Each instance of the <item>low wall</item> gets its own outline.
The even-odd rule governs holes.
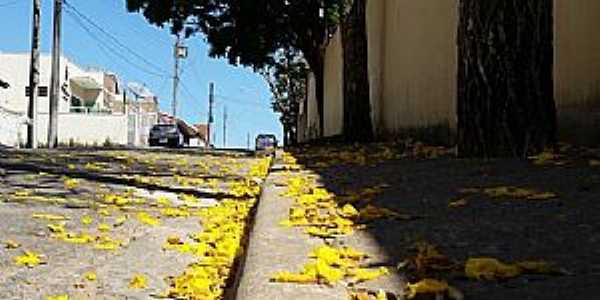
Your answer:
[[[128,141],[128,121],[126,115],[76,114],[59,114],[58,129],[58,141],[62,144],[67,144],[71,142],[87,145],[103,145],[108,139],[112,144],[121,145],[127,145]],[[47,143],[48,114],[40,114],[38,118],[38,141],[43,144]]]

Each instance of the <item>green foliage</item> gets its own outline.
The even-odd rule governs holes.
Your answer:
[[[275,112],[281,115],[280,120],[284,128],[286,136],[290,137],[297,127],[300,103],[306,96],[308,68],[303,58],[298,52],[288,49],[278,53],[278,58],[275,64],[266,70],[263,75],[268,83],[272,94],[272,107]]]
[[[127,0],[127,9],[131,12],[141,12],[150,23],[160,26],[170,25],[174,33],[184,32],[188,37],[197,33],[203,34],[210,47],[210,57],[226,58],[231,64],[249,66],[256,70],[277,64],[277,53],[283,49],[294,49],[302,52],[310,66],[319,63],[318,52],[329,36],[329,32],[336,26],[340,19],[340,14],[347,0],[212,0],[176,0],[166,1],[144,0]]]

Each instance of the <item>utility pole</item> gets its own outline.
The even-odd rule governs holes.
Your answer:
[[[227,108],[228,107],[224,106],[223,117],[223,148],[226,148],[227,134]]]
[[[173,82],[172,115],[173,117],[176,121],[177,111],[177,100],[179,81],[180,80],[179,75],[179,63],[180,55],[179,57],[180,37],[178,33],[176,36],[176,40],[174,48],[174,73]]]
[[[62,10],[63,0],[54,0],[53,38],[52,59],[51,87],[50,88],[49,115],[48,138],[48,148],[56,148],[58,140],[58,109],[60,94],[60,66],[61,44],[61,36]]]
[[[182,44],[181,39],[179,33],[177,33],[176,38],[174,49],[174,68],[173,89],[172,110],[172,114],[176,123],[177,117],[178,103],[177,99],[180,80],[180,75],[179,68],[180,60],[188,57],[188,51],[187,47]]]
[[[39,47],[40,49],[40,40],[39,36],[40,30],[40,23],[41,11],[40,4],[41,0],[33,0],[33,16],[31,58],[30,66],[29,87],[30,94],[29,95],[28,118],[28,138],[27,147],[31,149],[38,149],[37,128],[37,105],[39,80],[40,70],[39,72],[40,64],[39,60],[40,56]]]
[[[250,132],[248,132],[247,135],[247,150],[250,150]]]
[[[208,112],[207,133],[207,139],[208,139],[207,143],[210,148],[211,142],[211,126],[214,121],[213,113],[214,99],[214,83],[211,82],[209,85],[209,105]]]

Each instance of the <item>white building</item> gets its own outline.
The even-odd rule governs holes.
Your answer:
[[[62,56],[60,67],[60,89],[58,123],[58,139],[60,144],[72,144],[101,145],[108,142],[121,145],[139,145],[135,141],[139,139],[128,134],[130,126],[138,126],[130,122],[128,109],[132,105],[123,94],[123,90],[116,75],[105,71],[80,67],[67,58]],[[0,135],[0,144],[11,146],[17,146],[24,143],[26,139],[26,127],[23,122],[26,118],[29,99],[29,73],[30,55],[26,53],[10,54],[0,52],[0,77],[11,86],[6,89],[0,89],[0,118],[14,120],[0,125],[0,131],[11,128],[12,133]],[[38,95],[38,141],[42,144],[46,143],[47,137],[51,68],[51,55],[40,55],[40,81]],[[136,135],[142,134],[136,130]],[[9,125],[17,123],[22,125]]]

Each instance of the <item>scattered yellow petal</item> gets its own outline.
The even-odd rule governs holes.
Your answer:
[[[111,230],[111,226],[109,224],[103,223],[98,225],[98,231],[103,232],[107,232]]]
[[[37,219],[44,219],[50,221],[64,221],[69,219],[65,216],[52,214],[42,213],[33,213],[32,216],[32,218]]]
[[[469,258],[465,265],[465,273],[467,277],[474,279],[480,280],[484,279],[486,280],[503,279],[516,277],[521,274],[521,270],[518,266],[514,265],[505,264],[496,259],[492,258]]]
[[[147,279],[144,275],[140,274],[136,274],[131,280],[129,283],[129,288],[136,289],[143,289],[147,288]]]
[[[26,266],[30,268],[32,268],[39,265],[39,264],[43,263],[40,257],[40,255],[34,252],[29,251],[25,251],[23,255],[15,257],[14,262],[19,266]]]
[[[74,179],[70,178],[64,180],[64,185],[65,189],[71,190],[76,189],[79,185],[80,181],[78,179]]]
[[[69,299],[68,295],[64,294],[66,295],[50,296],[49,296],[45,299],[48,300],[69,300]]]
[[[97,274],[94,272],[86,272],[83,277],[84,277],[85,280],[90,281],[96,281],[97,279]]]
[[[84,225],[89,225],[93,223],[93,219],[92,217],[88,215],[85,215],[80,218],[80,222]]]
[[[433,279],[424,279],[416,283],[407,285],[408,289],[408,293],[406,297],[408,299],[413,299],[419,294],[443,294],[447,292],[449,288],[448,284],[446,282],[440,281]]]
[[[141,223],[152,226],[156,226],[161,224],[161,220],[155,217],[154,217],[146,212],[141,212],[137,214],[137,218]]]

